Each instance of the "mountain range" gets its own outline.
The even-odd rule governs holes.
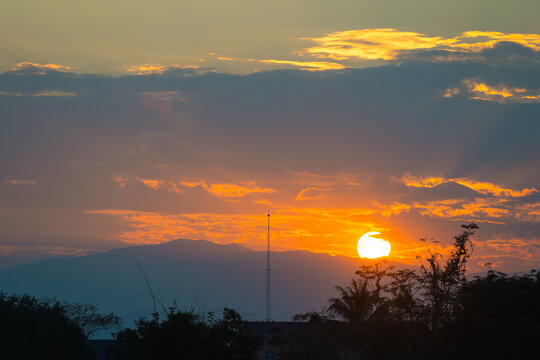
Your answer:
[[[265,319],[266,283],[266,252],[249,250],[237,244],[221,245],[209,241],[180,239],[156,245],[146,245],[115,249],[107,252],[85,256],[57,258],[11,267],[0,271],[0,291],[18,294],[27,293],[39,298],[55,298],[61,301],[96,304],[101,312],[114,312],[123,318],[125,325],[129,326],[141,316],[149,317],[153,311],[153,304],[148,283],[157,299],[157,310],[161,313],[176,302],[179,308],[202,313],[212,311],[219,315],[224,307],[234,308],[247,320],[261,320]],[[303,251],[271,252],[272,300],[272,319],[278,321],[290,320],[293,314],[322,309],[330,296],[338,295],[333,286],[347,284],[364,260]]]

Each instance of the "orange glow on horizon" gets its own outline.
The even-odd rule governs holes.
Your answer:
[[[515,221],[530,222],[539,221],[539,203],[515,203],[516,198],[527,200],[525,197],[536,192],[534,188],[513,188],[466,178],[424,177],[406,173],[399,177],[391,177],[392,183],[401,182],[403,189],[413,192],[415,188],[433,188],[448,182],[454,182],[477,191],[478,195],[471,198],[462,198],[451,195],[439,199],[427,198],[423,200],[403,197],[396,202],[394,196],[386,196],[379,186],[381,178],[371,178],[367,175],[343,173],[322,175],[300,172],[291,172],[278,182],[259,179],[208,178],[166,177],[147,178],[133,175],[110,176],[109,181],[117,186],[119,191],[129,193],[142,186],[155,191],[166,192],[179,201],[195,199],[203,193],[208,204],[222,204],[222,208],[215,212],[206,211],[190,212],[181,209],[165,211],[140,211],[128,209],[94,209],[86,211],[87,214],[116,217],[120,228],[110,238],[130,244],[155,244],[177,239],[203,239],[222,244],[237,243],[252,250],[264,250],[266,242],[266,229],[263,215],[268,208],[272,215],[272,244],[275,251],[300,250],[352,257],[374,258],[387,255],[391,261],[413,265],[418,265],[417,256],[423,256],[432,246],[419,240],[423,236],[439,236],[427,227],[421,234],[414,230],[425,225],[429,219],[450,222],[443,239],[449,242],[437,246],[437,252],[445,253],[450,245],[451,236],[458,232],[460,223],[471,221],[490,224],[503,224]],[[359,252],[360,244],[354,245],[354,237],[368,233],[368,239],[379,233],[385,234],[385,240],[375,239],[384,250],[382,254],[373,255]],[[507,251],[498,246],[497,251]]]

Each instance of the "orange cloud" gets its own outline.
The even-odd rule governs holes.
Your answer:
[[[185,66],[173,65],[149,64],[143,64],[139,65],[134,65],[127,69],[127,72],[134,73],[141,75],[161,74],[174,69],[197,69],[200,67],[193,65]]]
[[[184,180],[180,183],[187,187],[193,188],[194,187],[199,187],[216,196],[224,198],[234,198],[243,197],[252,194],[268,194],[275,193],[276,190],[269,188],[263,188],[258,186],[252,181],[248,181],[235,184],[233,183],[216,183],[208,185],[204,180]]]
[[[450,89],[446,89],[444,95],[443,93],[443,97],[448,98],[454,97],[454,96],[459,94],[460,92],[459,88],[448,88]]]
[[[31,62],[20,62],[11,70],[16,71],[40,71],[39,74],[45,74],[45,70],[62,71],[70,71],[74,68],[68,66],[56,64],[42,64]]]
[[[521,190],[516,190],[505,188],[489,182],[480,182],[466,178],[454,178],[446,179],[442,177],[418,177],[407,173],[402,176],[401,180],[406,186],[413,187],[425,187],[432,188],[438,185],[445,183],[453,182],[464,186],[483,194],[490,194],[501,197],[523,197],[538,192],[538,190],[534,188],[525,188]]]
[[[120,218],[128,224],[131,229],[114,237],[127,243],[140,244],[159,243],[177,238],[210,239],[219,243],[228,243],[235,242],[245,244],[254,249],[263,249],[266,242],[266,216],[262,213],[225,214],[207,213],[196,213],[174,214],[111,209],[86,211],[89,214],[115,216]],[[366,212],[362,209],[344,209],[334,210],[315,208],[288,208],[286,209],[275,209],[271,216],[272,228],[272,242],[275,249],[302,249],[311,251],[356,256],[356,242],[361,234],[373,230],[384,232],[386,228],[373,222],[354,219]],[[334,243],[332,239],[340,241],[348,239],[346,246],[335,247],[327,244]]]
[[[540,262],[540,240],[536,239],[529,239],[525,240],[521,239],[492,239],[484,241],[475,241],[474,245],[483,255],[483,257],[496,255],[497,257],[504,256],[511,256],[526,260],[532,261],[537,263]]]
[[[234,203],[220,210],[228,213],[205,212],[189,213],[173,213],[116,209],[99,209],[87,211],[88,214],[115,217],[129,228],[110,237],[134,244],[157,243],[179,238],[206,239],[221,243],[237,242],[256,250],[263,250],[266,240],[266,209],[271,211],[272,242],[275,250],[299,249],[350,256],[356,256],[356,243],[361,235],[369,231],[383,232],[382,238],[392,243],[391,259],[411,264],[417,264],[416,257],[429,249],[432,245],[418,242],[411,221],[427,222],[426,216],[451,221],[473,221],[500,224],[515,221],[535,221],[540,211],[539,204],[520,204],[514,199],[525,196],[524,190],[507,188],[488,183],[477,182],[469,179],[446,179],[442,177],[417,177],[407,174],[400,180],[413,187],[433,187],[443,183],[456,180],[488,195],[470,199],[447,199],[435,201],[391,201],[385,204],[381,199],[404,199],[399,195],[378,196],[383,191],[373,179],[374,175],[343,173],[324,175],[304,171],[296,172],[291,171],[285,181],[288,185],[278,190],[258,184],[254,181],[211,181],[207,179],[180,178],[171,180],[151,179],[143,177],[117,177],[112,179],[122,187],[127,187],[130,182],[137,182],[151,189],[168,191],[196,189]],[[351,197],[351,194],[370,192],[374,197]],[[321,195],[332,201],[317,201],[303,202],[294,200],[320,199]],[[440,253],[451,248],[441,244]],[[298,184],[303,186],[298,193]]]
[[[121,188],[125,188],[130,182],[136,181],[142,183],[144,186],[156,191],[161,190],[178,193],[183,193],[183,191],[178,184],[172,181],[168,181],[152,179],[144,178],[133,176],[122,177],[118,176],[111,176],[110,178],[118,184],[119,184]]]
[[[467,201],[460,199],[452,199],[440,201],[435,201],[423,203],[415,203],[414,208],[418,209],[420,214],[425,215],[446,218],[468,216],[474,219],[480,216],[485,216],[493,218],[499,218],[508,216],[510,214],[510,210],[500,207],[507,200],[498,198],[490,199],[485,199],[477,198],[472,201]]]
[[[312,71],[337,70],[342,70],[348,68],[342,64],[331,62],[324,62],[320,61],[314,62],[298,61],[276,60],[268,59],[270,60],[257,60],[258,62],[265,63],[274,64],[289,65],[299,67],[303,70]]]
[[[36,184],[35,181],[31,180],[26,180],[13,179],[9,180],[4,180],[3,182],[4,186],[8,187],[10,186],[29,185],[34,185]]]
[[[329,192],[333,191],[365,186],[360,179],[359,174],[354,173],[342,172],[332,175],[327,175],[312,173],[305,171],[289,171],[294,176],[293,183],[305,186],[298,193],[295,198],[295,200],[312,200],[324,198]]]
[[[395,59],[400,51],[408,50],[429,49],[436,47],[440,42],[445,41],[440,37],[428,37],[422,34],[411,32],[405,32],[390,28],[383,28],[381,29],[373,29],[353,30],[336,32],[317,38],[304,38],[318,43],[318,45],[305,49],[304,52],[320,58],[329,58],[337,60],[342,60],[353,58],[372,60],[382,59],[387,60]]]
[[[517,208],[522,211],[518,214],[519,218],[524,221],[531,221],[540,222],[540,202],[535,202],[537,203],[517,205]]]
[[[213,184],[205,187],[207,191],[216,196],[221,197],[230,198],[243,197],[247,195],[256,193],[259,194],[263,194],[274,193],[276,190],[268,188],[263,188],[256,186],[254,182],[246,182],[239,184],[231,184],[227,183],[219,184]]]
[[[328,58],[338,60],[352,59],[375,60],[393,60],[398,58],[402,53],[417,50],[425,50],[432,49],[476,53],[487,48],[491,48],[500,42],[509,41],[517,43],[537,51],[540,50],[540,35],[536,34],[503,33],[499,32],[469,31],[452,38],[432,37],[420,33],[403,31],[391,28],[380,28],[376,29],[368,29],[334,32],[318,38],[305,38],[318,44],[304,49],[301,53],[308,54],[321,58]]]
[[[120,177],[118,176],[111,176],[110,178],[114,181],[119,184],[121,188],[125,188],[128,183],[134,181],[139,181],[145,186],[154,190],[162,190],[179,193],[183,193],[185,191],[180,187],[185,187],[189,188],[200,187],[212,195],[223,198],[239,198],[254,194],[271,194],[277,192],[274,189],[257,186],[254,181],[248,181],[237,183],[214,183],[208,184],[203,180],[190,180],[186,179],[179,181],[172,181],[153,179],[143,178],[135,176]]]
[[[385,217],[388,217],[392,215],[397,215],[403,212],[408,212],[412,207],[413,206],[407,204],[395,202],[393,204],[389,205],[382,205],[375,201],[373,203],[380,208],[382,209],[378,211],[380,212],[380,214]]]
[[[510,87],[503,84],[495,85],[491,85],[472,79],[468,79],[463,82],[469,93],[473,94],[472,99],[486,100],[489,101],[506,102],[510,101],[517,102],[536,102],[540,100],[539,90],[535,89],[529,89],[514,87]]]
[[[232,61],[236,60],[235,58],[227,57],[217,57],[218,60],[225,61]]]
[[[147,187],[148,187],[154,190],[163,190],[171,192],[179,193],[183,193],[183,191],[176,183],[172,182],[159,180],[150,179],[136,178],[140,181]]]
[[[43,90],[33,95],[34,96],[40,97],[41,96],[49,96],[53,97],[60,96],[67,96],[69,97],[77,95],[74,92],[58,91],[53,90],[49,91]]]
[[[476,31],[467,31],[453,39],[456,43],[452,43],[452,47],[470,50],[473,51],[480,51],[487,48],[491,48],[499,42],[514,42],[537,51],[540,50],[540,35],[538,34],[504,33],[500,32]]]

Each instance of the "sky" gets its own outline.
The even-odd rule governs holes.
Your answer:
[[[265,248],[267,211],[271,212],[273,249],[282,250],[300,249],[356,257],[356,242],[363,233],[376,231],[393,245],[389,259],[414,265],[431,248],[446,254],[461,224],[475,221],[481,226],[475,237],[471,269],[481,271],[487,263],[499,271],[521,271],[540,266],[540,30],[538,1],[342,1],[152,1],[3,1],[0,5],[0,268],[53,256],[84,255],[124,246],[159,243],[178,238],[205,239],[221,243],[234,242],[258,251]]]

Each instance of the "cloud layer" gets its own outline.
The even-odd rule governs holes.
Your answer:
[[[334,35],[343,52],[352,40],[357,48],[337,56],[369,56],[400,59],[400,63],[366,69],[340,68],[335,71],[270,70],[242,76],[201,69],[146,64],[135,68],[126,75],[80,74],[59,65],[23,65],[0,74],[0,182],[0,246],[12,255],[35,249],[36,253],[86,253],[129,244],[154,243],[177,238],[204,238],[219,242],[238,242],[255,249],[264,248],[266,211],[272,212],[273,241],[277,249],[301,249],[354,256],[357,238],[368,231],[377,231],[392,244],[392,257],[411,264],[428,246],[418,239],[433,237],[446,247],[462,222],[475,221],[481,223],[474,266],[490,261],[503,270],[524,269],[539,265],[539,183],[538,154],[540,70],[535,61],[537,38],[498,33],[464,34],[457,38],[443,39],[389,29],[382,31]],[[483,59],[433,61],[435,54],[418,50],[479,56]],[[318,69],[305,62],[284,65]],[[519,61],[502,60],[520,52]],[[330,56],[329,47],[322,49],[318,56]]]

